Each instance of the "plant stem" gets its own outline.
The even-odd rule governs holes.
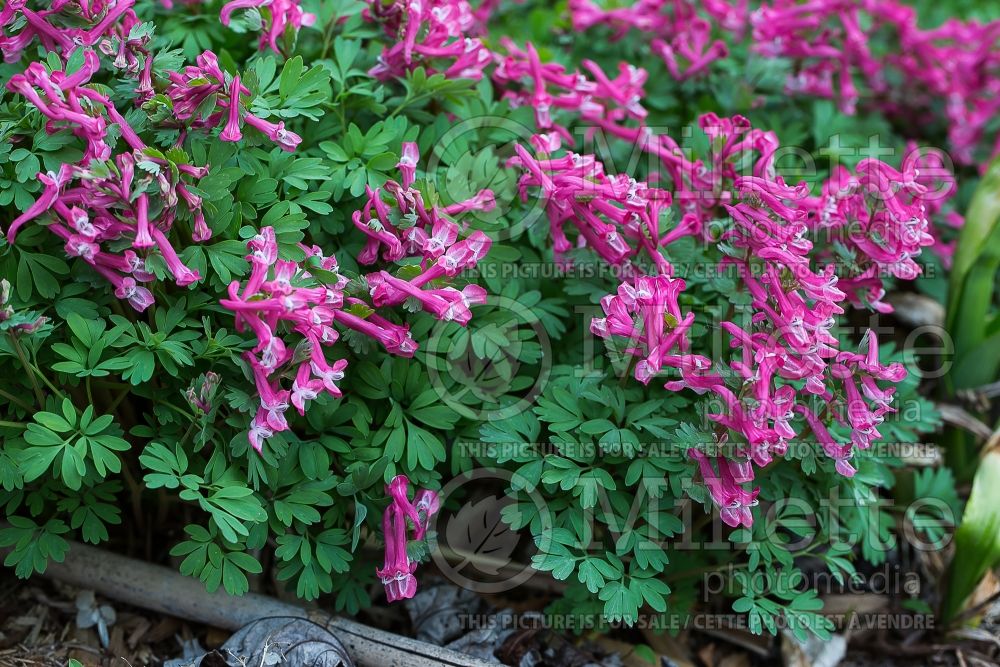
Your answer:
[[[29,364],[31,367],[42,381],[54,394],[60,398],[66,398],[60,389],[56,387],[38,367],[34,364]]]
[[[119,404],[123,401],[122,400],[128,396],[130,392],[126,390],[119,393],[117,397],[112,401],[107,411],[108,414],[114,413]]]
[[[23,429],[27,428],[27,425],[21,422],[8,421],[4,420],[0,420],[0,427],[4,427],[19,428]]]
[[[12,334],[10,334],[12,345],[29,378],[30,383],[31,383],[39,406],[43,408],[45,401],[44,394],[35,376],[20,344],[16,337]]]
[[[338,22],[339,17],[335,15],[330,20],[324,29],[323,47],[320,56],[321,60],[326,58],[333,40],[333,34]]]
[[[166,400],[158,399],[157,402],[158,403],[166,406],[178,413],[192,420],[196,419],[193,414],[177,406]]]
[[[25,410],[31,413],[32,409],[30,406],[13,395],[3,390],[0,390],[0,395]]]

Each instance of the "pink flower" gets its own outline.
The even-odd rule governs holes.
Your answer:
[[[651,277],[639,277],[633,282],[622,282],[616,295],[609,295],[602,299],[601,305],[607,317],[591,320],[591,332],[603,338],[624,337],[629,353],[640,358],[635,367],[635,378],[645,384],[673,359],[677,359],[684,354],[689,344],[685,335],[694,320],[694,313],[682,315],[677,300],[685,281],[664,276]]]
[[[416,143],[412,142],[404,142],[402,146],[402,154],[399,162],[397,166],[401,173],[402,185],[403,188],[409,188],[415,180],[415,174],[416,168],[419,158],[419,150]]]
[[[747,491],[741,487],[739,480],[746,477],[747,472],[736,472],[750,470],[744,464],[719,456],[715,457],[718,473],[713,467],[711,462],[705,454],[694,448],[688,450],[688,455],[697,460],[705,484],[715,505],[720,508],[720,518],[728,525],[732,527],[740,526],[751,527],[753,520],[751,508],[757,504],[758,489]]]
[[[115,296],[121,299],[127,300],[132,307],[141,312],[150,306],[154,301],[153,297],[149,290],[138,285],[132,277],[124,277],[118,281],[115,291]]]
[[[394,501],[386,510],[383,516],[383,530],[385,542],[385,560],[383,568],[375,570],[384,585],[388,603],[411,598],[416,594],[417,582],[413,574],[417,564],[410,561],[406,552],[407,543],[405,518]]]
[[[258,415],[251,423],[248,434],[248,438],[251,445],[258,453],[262,452],[263,446],[267,439],[274,435],[273,431]]]
[[[235,76],[230,84],[229,93],[227,119],[226,125],[218,137],[224,141],[234,142],[242,139],[242,133],[239,126],[240,116],[240,101],[241,85],[239,76]]]
[[[385,542],[385,563],[383,568],[375,570],[386,589],[387,598],[390,603],[398,600],[412,598],[416,591],[417,583],[414,574],[417,563],[410,560],[407,554],[407,522],[413,526],[413,540],[421,540],[425,538],[431,516],[437,512],[440,506],[438,495],[434,491],[424,490],[418,491],[412,503],[408,498],[408,479],[402,475],[397,475],[386,487],[386,491],[390,498],[390,503],[383,515],[383,531]]]
[[[327,365],[324,359],[315,359],[314,357],[310,367],[313,375],[317,380],[322,388],[333,396],[338,397],[342,395],[337,383],[341,381],[344,377],[344,371],[348,362],[342,359],[337,361],[332,365]]]
[[[44,186],[42,193],[36,201],[23,213],[12,221],[7,231],[8,239],[12,244],[15,240],[17,232],[23,224],[38,217],[43,213],[50,209],[59,196],[62,189],[69,181],[71,169],[70,165],[62,164],[58,173],[49,172],[44,174],[38,174],[38,179]]]
[[[293,383],[290,398],[292,404],[300,414],[304,416],[306,407],[306,402],[316,399],[324,388],[324,384],[321,380],[311,379],[310,367],[302,363],[299,368],[295,381]]]
[[[259,40],[259,49],[269,47],[276,53],[282,53],[277,41],[285,35],[286,29],[291,28],[294,33],[304,26],[311,26],[315,21],[315,15],[303,11],[300,6],[299,0],[232,0],[223,6],[220,15],[220,19],[223,24],[229,27],[232,15],[236,10],[256,8],[261,11],[264,31]]]
[[[301,142],[301,137],[293,132],[286,130],[284,123],[279,121],[277,124],[271,123],[258,117],[248,112],[244,117],[244,122],[262,133],[284,150],[290,152],[294,152],[296,148]]]

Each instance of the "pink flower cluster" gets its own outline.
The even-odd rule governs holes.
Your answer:
[[[243,137],[241,125],[247,125],[260,132],[287,152],[293,152],[301,141],[300,136],[286,129],[283,122],[273,123],[250,113],[242,97],[250,95],[250,90],[242,84],[239,76],[228,76],[220,67],[217,56],[212,51],[205,51],[196,58],[196,65],[185,67],[182,72],[168,72],[169,83],[165,92],[172,104],[172,112],[175,118],[191,128],[214,128],[225,123],[219,135],[220,140],[232,142],[240,141]],[[211,109],[205,108],[211,103]]]
[[[858,82],[863,82],[887,111],[912,113],[914,109],[926,109],[926,116],[916,122],[934,121],[934,109],[942,100],[955,160],[968,164],[975,163],[975,151],[989,122],[1000,113],[1000,20],[986,24],[953,20],[929,31],[919,28],[915,9],[897,0],[774,0],[755,11],[752,18],[754,48],[764,56],[790,58],[797,68],[788,82],[789,91],[836,99],[845,113],[853,113],[862,93]],[[891,41],[890,51],[882,54],[873,50],[872,35],[882,35]],[[1000,152],[1000,136],[996,136],[993,153]]]
[[[153,281],[155,277],[146,267],[146,258],[154,249],[159,253],[177,285],[183,287],[200,280],[199,274],[183,264],[167,236],[177,218],[181,200],[192,219],[192,237],[199,242],[211,237],[202,212],[200,197],[193,193],[184,178],[199,179],[207,173],[207,168],[178,163],[174,171],[158,151],[150,151],[107,97],[86,85],[100,66],[94,51],[86,51],[84,65],[70,76],[61,71],[48,72],[41,63],[31,63],[23,74],[12,76],[7,88],[29,100],[49,121],[46,128],[50,133],[66,127],[88,144],[83,158],[78,165],[64,164],[57,173],[38,174],[44,189],[34,204],[12,222],[8,230],[9,241],[14,242],[19,229],[26,223],[51,212],[53,216],[47,228],[65,241],[66,255],[83,259],[114,286],[116,296],[129,302],[136,309],[142,311],[154,301],[150,290],[140,284]],[[129,150],[111,159],[112,150],[107,141],[108,121],[117,125]],[[131,247],[122,251],[109,249],[121,247],[124,240]]]
[[[689,389],[704,395],[717,407],[709,416],[719,426],[716,436],[720,445],[737,436],[728,453],[691,452],[698,460],[708,491],[729,525],[750,525],[757,492],[742,487],[754,479],[754,467],[764,467],[804,431],[834,462],[839,473],[853,475],[850,459],[855,448],[869,448],[890,406],[894,389],[879,387],[879,382],[898,383],[906,374],[901,364],[881,365],[875,335],[868,333],[866,354],[841,351],[832,330],[844,299],[882,309],[883,278],[913,279],[921,269],[914,259],[933,240],[928,233],[928,189],[911,159],[902,172],[875,160],[861,161],[854,173],[839,170],[815,198],[804,184],[789,187],[776,172],[773,158],[778,148],[774,135],[753,130],[743,117],[721,119],[709,114],[700,123],[717,150],[705,160],[674,159],[667,164],[684,215],[673,230],[661,232],[654,201],[670,203],[669,191],[648,198],[646,185],[606,176],[594,156],[549,156],[559,145],[550,134],[532,139],[543,158],[534,158],[521,146],[511,162],[522,170],[521,190],[540,190],[550,221],[556,256],[573,246],[562,229],[567,221],[578,228],[578,245],[589,247],[606,262],[618,266],[641,251],[653,258],[651,276],[629,274],[616,293],[601,299],[605,316],[591,321],[594,335],[623,341],[625,353],[636,358],[635,377],[645,384],[661,373],[676,376],[664,385],[671,391]],[[752,300],[747,321],[722,323],[737,353],[728,373],[717,370],[709,358],[691,353],[687,335],[695,315],[682,312],[677,298],[685,287],[659,250],[685,235],[702,239],[707,221],[723,217],[731,221],[719,240],[732,248],[725,262],[735,267]],[[850,267],[816,263],[833,259],[815,251],[810,234],[831,234],[856,255]],[[851,442],[839,442],[830,434],[832,421],[850,428]],[[931,174],[945,183],[947,195],[952,185],[944,174]],[[751,164],[750,174],[742,175],[738,165]],[[934,158],[920,157],[926,163],[935,166]]]
[[[881,301],[885,293],[883,281],[890,276],[904,280],[913,280],[922,272],[915,260],[924,247],[938,243],[931,234],[925,198],[929,191],[927,186],[919,183],[919,171],[914,160],[904,159],[904,172],[899,171],[877,160],[865,159],[860,162],[854,174],[841,166],[824,185],[821,197],[803,199],[799,211],[809,215],[818,233],[829,233],[853,255],[855,267],[852,272],[841,271],[843,278],[839,287],[856,306],[868,305],[882,312],[891,312],[891,307]],[[937,204],[951,192],[945,192],[929,198],[927,202]],[[948,251],[938,244],[939,250]]]
[[[69,75],[62,71],[49,72],[41,62],[32,62],[23,73],[12,76],[6,85],[8,90],[23,97],[34,106],[48,119],[46,130],[51,134],[65,127],[88,144],[82,160],[84,164],[91,159],[105,160],[111,156],[111,148],[106,142],[107,126],[106,113],[114,123],[121,119],[120,115],[107,97],[85,86],[99,69],[101,63],[95,51],[86,50],[83,65],[75,72]],[[123,119],[122,126],[123,136],[133,149],[145,147]]]
[[[365,12],[367,18],[381,23],[385,32],[394,41],[393,45],[384,49],[370,74],[382,80],[402,77],[420,65],[429,73],[441,72],[450,78],[482,79],[484,69],[492,60],[491,54],[474,34],[476,18],[467,0],[397,0],[393,1],[371,0]]]
[[[741,40],[748,24],[752,27],[753,50],[765,57],[790,59],[795,67],[787,82],[787,91],[837,100],[843,113],[853,114],[862,96],[868,91],[886,113],[910,116],[915,108],[925,110],[918,123],[946,122],[956,161],[973,165],[990,120],[1000,113],[1000,21],[987,22],[951,20],[934,29],[920,29],[915,10],[900,0],[772,0],[750,13],[746,0],[713,0],[697,4],[683,0],[640,0],[623,7],[604,8],[593,0],[570,0],[569,9],[574,28],[582,31],[602,24],[613,29],[613,39],[620,39],[633,29],[651,36],[650,49],[663,59],[672,76],[681,81],[704,72],[711,63],[725,57],[729,49],[721,38],[712,39],[713,28]],[[995,135],[992,151],[1000,154],[1000,135]],[[935,110],[943,100],[943,113]]]
[[[683,215],[679,227],[672,232],[672,239],[686,235],[702,236],[706,225],[719,211],[719,207],[732,199],[732,184],[742,171],[748,169],[742,158],[752,154],[758,156],[749,164],[754,174],[769,177],[774,175],[773,157],[779,146],[776,134],[751,127],[748,119],[739,115],[728,118],[719,118],[715,113],[707,113],[699,118],[699,126],[712,143],[711,155],[691,158],[678,142],[667,134],[655,134],[643,127],[634,128],[608,123],[600,124],[609,134],[624,140],[659,159],[663,170],[673,187],[673,196]]]
[[[614,31],[613,40],[620,40],[632,29],[654,35],[650,45],[654,53],[663,59],[672,76],[678,80],[684,80],[704,72],[711,63],[728,55],[728,48],[722,39],[711,40],[713,20],[728,31],[739,32],[743,30],[747,17],[747,0],[739,0],[734,4],[721,0],[696,3],[685,0],[641,0],[627,6],[604,9],[591,0],[570,0],[569,9],[574,28],[580,32],[598,25],[608,26]],[[698,15],[699,6],[708,18]]]
[[[958,229],[964,225],[964,217],[949,203],[958,191],[957,182],[946,155],[941,150],[921,148],[913,141],[908,143],[901,167],[901,171],[913,173],[916,184],[925,189],[920,198],[926,218],[934,222],[926,229],[933,239],[933,249],[942,260],[945,267],[950,268],[957,244],[957,239],[945,240],[943,236],[945,228]]]
[[[615,294],[605,296],[600,302],[606,317],[592,319],[590,332],[605,339],[616,337],[627,339],[629,346],[627,350],[631,355],[640,358],[634,369],[635,378],[645,385],[666,366],[680,367],[689,360],[687,333],[694,321],[694,313],[681,314],[678,297],[685,287],[684,281],[664,275],[639,277],[622,283]]]
[[[491,76],[495,84],[504,91],[504,97],[516,105],[529,105],[535,109],[537,129],[543,131],[554,130],[569,140],[569,132],[550,118],[554,109],[573,109],[586,121],[621,121],[628,118],[641,119],[647,114],[640,103],[647,74],[644,70],[623,63],[617,76],[611,78],[595,63],[589,60],[582,63],[591,77],[578,72],[570,73],[557,63],[542,63],[534,46],[528,43],[523,50],[506,37],[500,39],[502,51],[490,52],[476,35],[481,25],[466,0],[397,0],[390,2],[371,0],[365,13],[368,19],[381,23],[386,33],[397,41],[384,50],[371,74],[383,80],[402,77],[417,67],[424,67],[428,73],[441,72],[449,77],[481,80],[490,64],[496,64]]]
[[[719,508],[720,517],[724,523],[732,527],[743,525],[748,527],[752,526],[753,516],[751,508],[758,504],[759,487],[749,490],[742,485],[746,482],[752,480],[752,473],[746,464],[723,457],[715,457],[717,468],[713,466],[712,457],[697,449],[693,448],[688,450],[688,455],[696,460],[704,483],[714,504]]]
[[[465,230],[450,218],[471,211],[489,211],[495,204],[492,191],[484,190],[471,199],[442,208],[425,206],[420,192],[412,187],[418,155],[416,144],[406,142],[399,167],[403,182],[388,181],[383,188],[394,200],[396,212],[382,199],[381,188],[367,190],[368,199],[364,207],[352,216],[354,226],[369,238],[358,258],[359,263],[366,265],[375,263],[379,258],[389,263],[415,259],[420,262],[408,271],[409,280],[397,277],[384,270],[370,273],[366,277],[370,290],[372,302],[376,307],[394,306],[410,300],[439,320],[455,321],[464,326],[471,318],[470,305],[485,303],[486,293],[481,287],[471,284],[460,290],[450,286],[426,289],[428,285],[455,276],[475,266],[487,253],[493,241],[482,232]],[[465,233],[466,237],[459,241],[459,235]]]
[[[340,338],[333,325],[337,320],[350,327],[356,317],[340,310],[346,305],[343,289],[348,280],[337,274],[337,263],[334,257],[324,257],[318,248],[302,248],[318,268],[337,277],[332,284],[324,284],[313,277],[308,268],[291,261],[278,259],[278,247],[273,228],[266,227],[248,242],[251,273],[243,288],[237,280],[229,285],[229,298],[221,300],[221,305],[235,313],[237,331],[249,329],[256,335],[257,345],[244,356],[250,368],[261,403],[249,429],[248,437],[252,446],[260,452],[267,437],[289,428],[285,413],[291,405],[304,415],[306,403],[324,392],[336,397],[342,396],[337,384],[342,378],[347,362],[342,359],[330,364],[323,352],[323,347],[331,345]],[[283,323],[300,336],[300,344],[288,346],[279,327]],[[293,378],[290,391],[281,387],[284,376]],[[398,327],[391,325],[399,337],[409,337]],[[365,322],[365,328],[379,328],[375,322]]]
[[[253,10],[259,14],[262,24],[263,31],[259,39],[259,46],[260,50],[268,48],[279,54],[283,53],[278,43],[290,28],[295,34],[304,26],[310,26],[314,24],[316,16],[302,10],[299,0],[232,0],[224,5],[220,14],[220,19],[224,26],[230,26],[233,13],[239,10]]]
[[[604,166],[592,156],[582,156],[569,152],[559,158],[548,155],[559,150],[560,136],[553,132],[546,135],[537,135],[531,140],[542,157],[535,158],[522,145],[515,146],[516,156],[510,159],[510,165],[524,170],[518,185],[523,200],[527,200],[529,189],[538,189],[548,217],[555,255],[559,258],[573,247],[589,247],[610,265],[624,268],[629,273],[634,273],[633,263],[641,253],[663,273],[669,273],[669,266],[657,248],[664,243],[660,230],[660,214],[671,205],[671,194],[634,180],[625,174],[610,176],[604,173]],[[569,224],[574,228],[576,239],[571,241],[566,231]]]
[[[100,46],[102,51],[116,53],[115,67],[123,68],[127,65],[138,66],[134,51],[140,42],[129,37],[130,32],[139,22],[133,10],[134,0],[54,0],[43,4],[46,9],[32,9],[28,0],[7,0],[0,9],[0,52],[8,63],[17,62],[30,44],[37,39],[43,48],[67,58],[76,48]],[[15,30],[19,27],[17,34],[10,34],[7,30]]]
[[[560,64],[541,61],[535,47],[529,42],[523,50],[504,37],[501,41],[506,54],[496,56],[497,64],[492,76],[493,82],[503,91],[503,96],[515,105],[530,105],[535,111],[536,129],[541,132],[555,131],[567,140],[571,140],[568,130],[553,120],[551,114],[554,109],[569,110],[579,115],[580,119],[596,124],[609,124],[620,123],[630,119],[641,121],[648,115],[641,103],[644,93],[643,86],[647,78],[646,70],[621,62],[617,76],[611,78],[594,61],[584,60],[582,64],[590,76],[577,72],[570,73]]]
[[[396,475],[385,488],[391,500],[383,515],[383,530],[385,542],[385,559],[384,568],[375,570],[385,588],[388,602],[412,598],[416,592],[417,582],[414,574],[418,563],[411,560],[407,551],[409,523],[412,527],[412,540],[417,541],[425,539],[431,518],[440,509],[440,498],[436,492],[428,490],[417,491],[412,502],[408,498],[409,481],[405,475]]]
[[[363,277],[371,304],[349,293],[347,279],[337,273],[337,259],[325,256],[317,246],[300,248],[308,256],[303,264],[280,259],[273,229],[266,228],[248,242],[251,273],[244,286],[235,280],[221,305],[235,313],[238,330],[250,329],[258,342],[245,356],[261,400],[247,437],[259,452],[267,438],[290,427],[284,413],[292,406],[303,415],[308,402],[323,393],[336,397],[342,396],[337,384],[344,376],[345,358],[329,363],[323,351],[341,338],[335,324],[374,340],[391,354],[411,358],[419,347],[406,325],[396,324],[376,313],[374,309],[399,305],[410,299],[438,319],[466,325],[471,317],[470,306],[486,302],[486,291],[474,284],[460,290],[449,285],[435,286],[476,265],[489,250],[491,239],[477,230],[458,240],[462,228],[449,217],[492,206],[492,194],[486,191],[469,201],[443,208],[425,207],[420,192],[412,188],[418,155],[415,144],[405,144],[401,161],[402,184],[390,180],[384,188],[394,199],[395,209],[383,199],[381,189],[369,190],[366,205],[354,214],[354,223],[369,239],[357,261],[370,265],[381,259],[388,263],[410,262],[399,271],[410,279],[403,279],[385,270],[374,271]]]
[[[881,365],[878,356],[878,344],[873,331],[867,335],[867,354],[838,351],[838,339],[831,333],[845,297],[834,265],[828,264],[821,270],[813,268],[812,243],[807,238],[806,210],[793,206],[801,197],[801,187],[791,188],[778,179],[751,176],[738,179],[734,186],[742,201],[725,207],[735,225],[722,238],[744,254],[733,259],[753,302],[747,322],[722,322],[738,355],[730,365],[740,389],[733,391],[721,374],[710,372],[708,359],[698,359],[691,365],[697,372],[681,367],[681,379],[665,383],[668,389],[690,388],[698,392],[713,392],[721,409],[708,417],[740,438],[733,457],[717,456],[718,467],[731,469],[718,478],[743,483],[753,480],[753,465],[765,467],[775,455],[783,455],[789,441],[800,435],[793,420],[796,415],[804,416],[812,438],[835,463],[837,471],[850,477],[855,472],[849,461],[855,447],[863,449],[880,437],[878,426],[890,408],[894,388],[881,389],[875,380],[897,383],[907,374],[900,364]],[[876,213],[867,212],[868,219],[882,215],[890,239],[897,239],[916,222],[899,201],[875,204]],[[902,185],[899,173],[872,160],[859,166],[859,172],[891,179],[892,186],[878,193],[895,192]],[[891,243],[880,250],[893,266],[906,265],[911,247],[903,243]],[[840,443],[830,435],[825,418],[850,426],[851,443]],[[724,506],[727,495],[718,493],[709,485],[716,503]],[[824,405],[824,420],[814,412],[813,404]],[[747,513],[727,516],[746,525]],[[723,443],[729,436],[722,432],[718,440]]]

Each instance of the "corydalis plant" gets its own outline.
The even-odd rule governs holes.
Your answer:
[[[237,142],[243,138],[242,125],[250,126],[286,151],[293,152],[301,141],[301,136],[286,129],[283,121],[273,123],[250,112],[244,98],[251,95],[251,91],[242,83],[239,76],[230,76],[221,70],[216,53],[206,51],[196,58],[196,65],[188,66],[181,72],[168,72],[169,83],[164,92],[169,101],[169,111],[175,119],[182,122],[185,128],[196,129],[210,129],[223,126],[218,136],[222,141]]]
[[[680,81],[708,73],[712,64],[728,55],[728,44],[746,44],[758,57],[789,60],[793,66],[785,84],[786,93],[837,100],[842,112],[853,116],[861,103],[905,120],[919,109],[924,126],[937,121],[945,122],[955,160],[970,165],[978,156],[1000,152],[1000,136],[987,131],[1000,106],[1000,90],[997,73],[1000,66],[1000,21],[985,23],[953,19],[934,29],[921,28],[914,8],[902,2],[878,0],[775,0],[751,9],[746,1],[711,0],[696,7],[693,3],[641,0],[627,6],[607,9],[590,0],[573,0],[568,7],[576,30],[611,27],[614,39],[621,39],[632,29],[649,39],[650,49],[663,60],[672,76]]]
[[[10,0],[0,10],[0,49],[6,62],[17,62],[32,43],[36,41],[46,50],[67,57],[78,47],[100,47],[104,52],[115,56],[115,67],[136,71],[139,67],[140,57],[149,62],[148,54],[142,46],[145,42],[140,23],[133,9],[135,0],[98,0],[94,2],[78,2],[74,0],[59,0],[45,3],[28,0]],[[143,74],[148,76],[148,67]]]
[[[23,74],[13,76],[6,87],[28,99],[49,121],[46,130],[53,133],[64,127],[86,142],[87,148],[79,165],[64,164],[57,173],[39,174],[44,190],[34,204],[12,222],[6,233],[12,244],[23,224],[41,217],[53,217],[47,229],[64,240],[66,255],[83,259],[114,286],[116,296],[141,311],[154,302],[150,290],[142,285],[156,279],[146,266],[146,256],[156,250],[179,287],[185,287],[199,280],[200,276],[181,261],[168,235],[180,213],[190,217],[194,240],[207,240],[211,235],[202,213],[201,198],[189,188],[207,173],[207,168],[175,163],[157,150],[147,146],[107,97],[86,85],[99,68],[99,59],[94,51],[85,51],[82,66],[71,75],[61,71],[48,72],[40,63],[32,63]],[[113,150],[107,142],[108,120],[117,125],[130,150],[110,159]],[[116,250],[125,240],[127,249]]]
[[[728,55],[728,48],[722,39],[711,40],[712,27],[716,22],[729,31],[742,32],[747,20],[747,1],[743,0],[731,3],[723,0],[696,3],[661,0],[641,0],[628,6],[605,9],[590,0],[571,0],[568,6],[574,28],[583,31],[598,25],[611,27],[614,32],[613,39],[620,40],[633,28],[656,36],[650,42],[651,50],[663,60],[672,76],[678,80],[684,80],[704,72],[711,63]],[[706,16],[699,16],[698,4]]]
[[[881,434],[906,439],[934,419],[902,424],[887,415],[908,387],[867,336],[857,351],[833,340],[838,307],[886,308],[881,290],[911,277],[929,238],[946,250],[933,225],[959,223],[948,202],[955,181],[934,157],[852,166],[810,190],[777,179],[778,135],[793,137],[807,103],[723,95],[761,61],[744,62],[749,15],[743,2],[641,1],[622,7],[573,0],[568,8],[533,4],[532,24],[555,28],[523,32],[520,6],[458,0],[320,3],[266,1],[138,3],[27,0],[4,3],[0,17],[9,94],[0,99],[0,206],[16,224],[0,248],[0,321],[1,497],[12,517],[2,533],[22,576],[45,566],[38,553],[61,554],[68,536],[94,542],[136,538],[148,510],[167,511],[183,573],[240,595],[265,568],[307,599],[334,592],[337,612],[357,613],[379,580],[392,601],[412,594],[439,486],[457,471],[479,464],[516,466],[553,512],[555,547],[532,561],[570,582],[563,603],[574,613],[633,620],[643,605],[660,612],[685,567],[670,560],[670,539],[684,530],[669,512],[632,522],[623,512],[647,486],[680,501],[693,474],[703,481],[689,495],[715,502],[726,524],[749,525],[761,502],[840,489],[859,499],[875,495],[881,456],[858,454]],[[457,152],[441,146],[453,126],[479,115],[520,123],[537,136],[511,152],[488,151],[495,127],[463,134]],[[541,224],[517,225],[522,206],[491,216],[493,177],[507,158],[526,198],[542,193]],[[627,361],[632,382],[579,366],[587,324]],[[578,137],[610,139],[612,157],[635,147],[654,159],[627,176],[572,143]],[[590,30],[645,31],[650,45],[622,64]],[[546,443],[503,455],[474,456],[454,445],[479,430],[490,444]],[[707,103],[728,118],[706,115],[692,145],[657,129],[704,110]],[[723,313],[732,355],[708,354],[704,331],[711,308]],[[713,267],[725,259],[737,280],[684,274],[685,254]],[[566,281],[521,274],[552,254],[560,269],[586,274]],[[414,140],[446,167],[417,176],[420,158]],[[622,281],[616,285],[586,272],[589,253]],[[371,538],[386,540],[385,565],[364,561]],[[511,302],[550,347],[501,313]],[[440,203],[436,191],[444,172],[464,193]],[[569,315],[601,301],[607,312],[590,323]],[[851,525],[873,524],[878,512],[859,501]],[[685,84],[647,86],[663,65]],[[758,524],[729,534],[739,544],[767,531]],[[775,132],[757,128],[736,112],[765,115]],[[781,453],[799,439],[821,455]],[[695,553],[698,568],[724,565],[707,552]],[[797,555],[769,543],[777,562],[792,563]],[[680,591],[668,601],[673,612],[691,597]],[[593,535],[582,535],[586,515],[596,517]],[[573,61],[574,40],[591,60]],[[795,57],[793,76],[814,61]],[[662,452],[664,441],[692,450]]]
[[[754,136],[745,120],[708,117],[701,122],[710,136],[718,138],[723,154],[713,161],[712,199],[698,199],[673,231],[662,230],[658,207],[646,198],[647,186],[626,179],[617,190],[595,157],[574,155],[538,160],[521,147],[512,163],[522,169],[521,190],[541,188],[550,218],[554,252],[558,255],[576,244],[565,236],[563,221],[572,220],[578,229],[577,244],[588,247],[608,263],[638,269],[630,260],[641,250],[653,257],[652,276],[631,278],[600,302],[606,316],[592,320],[591,331],[602,338],[621,340],[627,354],[638,358],[633,373],[644,384],[671,368],[679,377],[664,384],[671,392],[687,389],[713,396],[708,417],[720,427],[716,435],[722,451],[712,453],[718,473],[704,454],[696,452],[706,484],[726,523],[751,525],[756,491],[743,491],[741,485],[754,480],[754,466],[762,468],[786,452],[789,442],[802,436],[803,427],[834,462],[839,473],[851,476],[853,447],[865,449],[881,436],[877,428],[891,408],[894,389],[880,387],[878,381],[899,383],[906,374],[901,364],[880,365],[875,334],[868,332],[866,355],[838,351],[838,341],[831,333],[847,295],[840,287],[840,269],[832,263],[817,269],[808,232],[825,233],[857,223],[879,227],[881,233],[855,235],[855,249],[863,272],[844,281],[856,305],[878,301],[885,291],[880,280],[890,275],[910,280],[921,272],[914,259],[933,240],[921,198],[927,192],[912,173],[903,173],[873,159],[860,162],[852,187],[838,189],[840,200],[810,197],[804,184],[792,188],[774,173],[774,135],[758,135],[757,141],[740,140],[740,135]],[[659,250],[685,236],[703,237],[705,226],[714,207],[722,207],[733,224],[717,241],[732,246],[722,265],[733,264],[751,297],[751,312],[745,325],[730,321],[721,324],[740,353],[728,374],[719,373],[712,359],[691,353],[686,333],[696,319],[696,313],[682,313],[677,299],[685,282],[671,277],[673,269]],[[837,442],[825,424],[833,420],[851,427],[851,443]],[[595,211],[626,225],[619,246],[617,228],[596,216]],[[738,176],[735,163],[753,164],[752,175]],[[542,136],[532,142],[550,151],[554,147],[551,138]],[[744,159],[761,147],[757,161]],[[668,192],[656,199],[670,203]],[[723,183],[732,190],[719,192]]]
[[[266,228],[248,242],[251,275],[244,285],[235,280],[229,287],[229,298],[221,301],[222,306],[235,313],[238,330],[250,329],[257,341],[253,349],[245,354],[259,397],[259,407],[247,434],[252,447],[260,451],[269,437],[290,427],[284,413],[292,406],[304,416],[307,403],[323,392],[338,398],[342,395],[337,383],[344,377],[347,360],[328,361],[323,348],[333,346],[341,337],[336,325],[375,342],[391,354],[411,358],[418,347],[406,324],[397,324],[375,311],[379,308],[397,306],[410,299],[439,320],[468,324],[471,305],[486,303],[486,291],[475,284],[459,289],[443,283],[474,267],[487,254],[492,241],[478,230],[459,241],[460,225],[450,218],[471,211],[491,208],[493,195],[486,190],[470,200],[442,208],[425,206],[420,192],[412,188],[418,155],[416,145],[407,143],[399,167],[403,182],[389,181],[384,188],[394,196],[394,206],[383,199],[381,189],[368,189],[366,205],[353,216],[354,223],[369,239],[356,260],[364,266],[379,261],[395,263],[406,259],[410,262],[400,269],[408,280],[381,269],[368,274],[357,281],[369,291],[350,290],[349,279],[339,274],[336,257],[326,256],[318,246],[300,248],[306,255],[305,263],[279,259],[274,229]],[[283,378],[293,378],[289,390]]]
[[[837,99],[843,112],[853,114],[862,96],[858,83],[862,80],[877,104],[890,114],[920,106],[928,118],[935,116],[934,108],[941,99],[954,157],[959,163],[973,163],[975,150],[983,140],[994,142],[991,149],[994,156],[1000,149],[1000,137],[983,136],[987,125],[1000,109],[1000,21],[986,23],[952,20],[930,31],[919,28],[915,9],[901,2],[817,0],[805,3],[780,0],[765,4],[752,14],[754,48],[765,57],[791,58],[797,66],[787,85],[789,91]],[[870,35],[889,34],[889,47],[881,53]]]

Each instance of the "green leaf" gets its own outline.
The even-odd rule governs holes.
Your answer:
[[[280,77],[279,92],[282,97],[288,97],[293,93],[303,70],[303,60],[301,56],[295,56],[284,63]]]
[[[61,520],[51,519],[43,525],[39,525],[30,519],[17,516],[8,516],[9,527],[0,529],[0,547],[14,547],[3,561],[6,566],[13,567],[18,577],[27,578],[36,572],[40,574],[45,573],[49,559],[62,562],[69,547],[67,541],[60,536],[70,530]]]
[[[1000,343],[994,342],[988,346],[989,350],[981,349],[988,337],[986,327],[995,300],[996,278],[1000,265],[1000,158],[996,158],[989,167],[978,186],[965,218],[953,262],[948,302],[947,327],[954,341],[956,366],[947,379],[954,389],[966,389],[988,383],[994,380],[1000,367],[1000,356],[994,353],[1000,349]]]
[[[981,460],[973,482],[972,490],[961,522],[955,536],[955,555],[949,567],[948,582],[944,607],[944,617],[947,623],[953,620],[988,570],[1000,564],[1000,451],[991,451]]]

